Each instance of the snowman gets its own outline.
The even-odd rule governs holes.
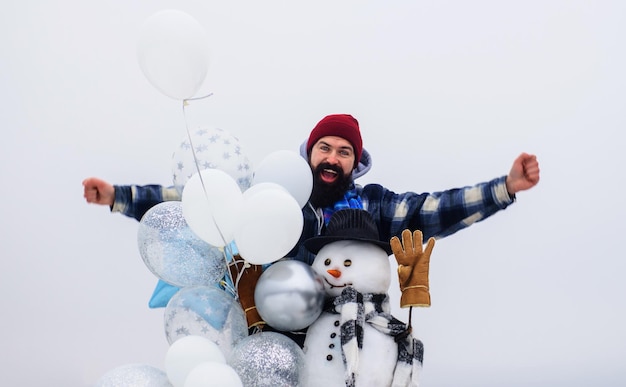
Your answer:
[[[326,298],[324,310],[318,319],[309,326],[304,344],[305,362],[302,381],[305,387],[356,386],[360,387],[417,386],[422,363],[423,347],[420,341],[412,337],[410,327],[393,317],[390,313],[388,290],[391,282],[389,256],[397,251],[404,259],[408,257],[399,241],[395,240],[393,251],[390,243],[380,241],[377,227],[368,211],[356,209],[344,209],[336,212],[330,220],[325,235],[305,240],[305,247],[317,255],[311,267],[324,283]],[[409,291],[419,288],[428,291],[427,284],[411,286],[401,274],[408,266],[401,265],[399,260],[400,285],[404,295],[403,282]],[[408,249],[421,257],[428,255],[422,262],[429,259],[434,240],[430,241],[426,253],[422,255],[421,236],[420,232],[418,249]],[[410,230],[404,230],[409,234],[403,234],[403,243],[410,243]]]

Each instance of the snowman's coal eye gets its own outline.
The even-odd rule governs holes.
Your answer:
[[[348,259],[344,261],[344,266],[347,267],[351,266],[352,265],[352,261],[349,259]]]
[[[325,265],[328,266],[331,264],[331,261],[328,257],[324,262]]]

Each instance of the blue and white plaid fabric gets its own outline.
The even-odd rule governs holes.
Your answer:
[[[111,208],[111,212],[119,212],[129,217],[134,218],[139,221],[146,212],[155,205],[167,201],[181,201],[181,196],[175,187],[166,187],[158,185],[151,185],[139,186],[135,185],[125,186],[119,186],[114,186],[115,192],[115,201]]]
[[[507,207],[515,201],[506,190],[506,175],[492,180],[472,186],[431,193],[421,193],[409,192],[398,194],[378,184],[370,184],[363,186],[356,185],[354,189],[362,207],[370,213],[378,226],[381,241],[388,241],[394,236],[399,236],[404,229],[421,230],[425,240],[431,237],[440,238],[448,236],[486,218]],[[115,202],[111,210],[139,220],[153,206],[161,202],[171,200],[180,200],[180,195],[174,187],[165,187],[156,185],[134,186],[115,186]],[[304,226],[301,237],[294,249],[285,256],[311,264],[315,257],[302,245],[304,240],[320,235],[323,214],[308,204],[303,207]]]

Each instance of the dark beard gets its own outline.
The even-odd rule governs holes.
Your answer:
[[[353,185],[352,175],[344,175],[343,171],[340,167],[326,163],[320,163],[313,171],[313,182],[312,193],[310,199],[311,204],[315,207],[327,207],[331,206],[344,197],[345,193]],[[324,169],[331,169],[338,173],[338,177],[336,181],[331,184],[325,183],[321,178],[321,171]]]

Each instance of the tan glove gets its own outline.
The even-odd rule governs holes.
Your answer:
[[[435,239],[431,237],[427,243],[426,249],[424,251],[422,241],[423,235],[420,230],[416,230],[412,233],[408,228],[402,232],[402,244],[397,236],[391,238],[390,243],[392,251],[398,264],[398,274],[401,293],[401,299],[400,304],[402,308],[414,306],[423,307],[427,307],[431,305],[429,289],[429,268],[430,256],[435,243]]]
[[[261,265],[250,265],[245,268],[245,263],[240,255],[235,255],[233,261],[229,266],[233,281],[237,281],[238,276],[240,275],[239,281],[237,284],[237,292],[240,303],[245,313],[248,326],[248,328],[252,328],[257,327],[261,328],[266,324],[260,316],[256,308],[254,297],[255,288],[259,278],[263,271]]]

